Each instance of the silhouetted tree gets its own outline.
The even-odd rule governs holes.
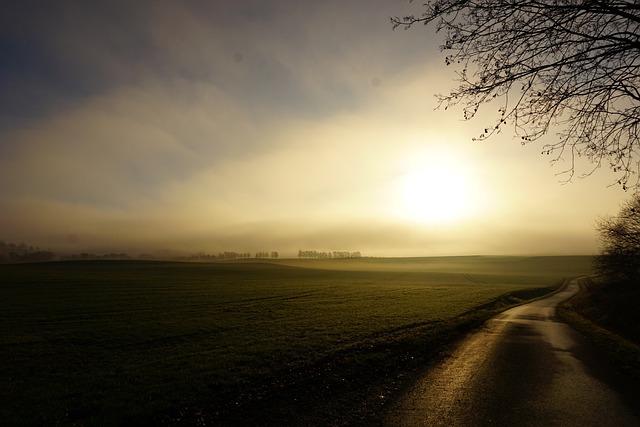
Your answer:
[[[298,257],[305,258],[317,258],[321,259],[336,258],[360,258],[362,254],[358,251],[353,252],[343,251],[324,252],[305,250],[299,250]]]
[[[0,264],[10,262],[10,263],[25,262],[40,262],[51,261],[55,259],[55,255],[52,251],[42,250],[38,246],[29,245],[22,243],[18,244],[10,243],[0,240]]]
[[[600,255],[596,257],[596,271],[601,275],[617,281],[629,282],[636,281],[640,278],[640,195],[635,195],[632,199],[622,206],[618,216],[611,216],[600,219],[597,225],[602,247]]]
[[[444,32],[444,41],[440,49],[451,53],[445,59],[446,64],[458,66],[459,86],[448,95],[437,95],[441,106],[462,105],[465,120],[474,117],[482,106],[491,101],[499,102],[498,116],[484,130],[478,139],[484,139],[510,125],[523,144],[540,139],[555,125],[560,126],[557,140],[542,146],[543,153],[553,155],[553,162],[568,158],[567,181],[574,177],[576,157],[584,156],[593,162],[595,167],[606,164],[619,174],[619,183],[626,187],[634,169],[638,168],[640,108],[640,5],[637,1],[559,0],[538,1],[468,0],[436,0],[426,2],[422,15],[391,18],[394,28],[399,26],[407,29],[418,23],[435,25],[435,30]]]

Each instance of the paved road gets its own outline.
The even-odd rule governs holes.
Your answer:
[[[555,317],[555,307],[579,291],[579,279],[575,279],[562,291],[543,299],[507,311],[487,323],[485,327],[459,344],[447,358],[428,372],[391,411],[385,424],[392,426],[512,426],[640,426],[640,391],[636,385],[616,375],[583,336]]]

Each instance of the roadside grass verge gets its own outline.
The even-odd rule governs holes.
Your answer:
[[[558,315],[566,322],[584,335],[597,346],[606,357],[626,375],[640,382],[640,316],[637,308],[640,303],[640,288],[636,286],[610,284],[604,283],[595,278],[584,279],[582,291],[558,308]]]

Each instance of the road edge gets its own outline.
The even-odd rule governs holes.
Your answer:
[[[580,313],[571,303],[575,297],[585,290],[585,285],[581,279],[595,278],[595,275],[575,278],[579,280],[580,291],[569,299],[563,302],[558,306],[556,311],[559,318],[581,334],[589,341],[623,374],[632,378],[640,383],[640,345],[633,342],[603,327],[592,321]]]

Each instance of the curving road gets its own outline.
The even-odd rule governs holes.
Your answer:
[[[508,310],[487,323],[483,329],[471,335],[452,350],[450,355],[427,373],[391,410],[384,424],[391,426],[614,426],[640,426],[640,392],[638,386],[617,375],[580,334],[555,317],[555,307],[579,291],[579,279],[574,279],[561,291],[543,299]]]

